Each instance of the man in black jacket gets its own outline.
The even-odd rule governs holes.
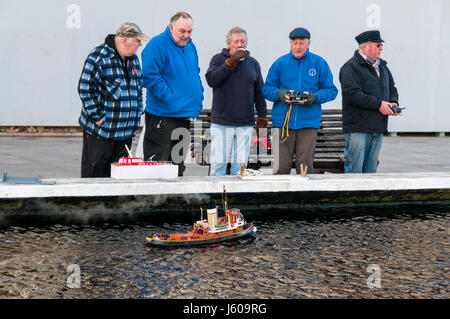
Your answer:
[[[268,126],[266,117],[267,111],[265,100],[261,93],[263,82],[260,66],[256,59],[249,56],[249,52],[245,50],[247,43],[247,35],[245,30],[238,27],[235,27],[228,32],[226,41],[227,47],[213,57],[205,76],[209,86],[213,87],[213,97],[211,117],[211,127],[210,176],[222,176],[226,174],[227,163],[231,162],[230,175],[236,175],[240,169],[240,163],[247,164],[254,124],[254,108],[256,107],[258,118],[256,122],[257,129]]]
[[[346,141],[345,154],[345,173],[376,173],[379,153],[382,143],[383,133],[387,132],[388,116],[397,114],[390,108],[398,105],[398,93],[391,73],[386,64],[380,57],[383,47],[381,36],[378,30],[364,32],[355,37],[359,45],[353,57],[342,66],[339,78],[341,83],[343,112],[343,129]]]

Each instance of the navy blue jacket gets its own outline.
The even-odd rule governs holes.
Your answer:
[[[399,99],[398,93],[391,73],[386,64],[386,61],[381,60],[379,65],[380,75],[379,78],[373,67],[366,62],[356,50],[353,57],[343,65],[340,71],[340,80],[342,89],[343,121],[343,129],[344,133],[383,133],[387,132],[388,124],[388,116],[381,114],[379,110],[382,101],[393,102],[398,103]]]
[[[228,66],[224,61],[231,56],[228,49],[223,49],[221,53],[215,55],[212,59],[208,70],[205,76],[209,86],[213,88],[213,97],[211,117],[211,122],[217,124],[233,126],[253,126],[255,121],[254,118],[254,108],[256,107],[258,117],[262,118],[266,118],[267,112],[266,102],[261,93],[263,82],[260,66],[256,59],[249,56],[243,61],[240,61],[235,68]]]

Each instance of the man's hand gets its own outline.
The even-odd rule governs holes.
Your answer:
[[[277,93],[277,97],[283,102],[288,103],[286,104],[291,104],[292,102],[287,95],[288,93],[292,93],[295,91],[293,90],[279,90]]]
[[[100,118],[100,120],[95,122],[95,124],[99,126],[103,123],[104,119],[103,117],[101,120]]]
[[[234,68],[237,65],[239,61],[240,60],[248,56],[248,51],[244,50],[237,50],[236,52],[232,54],[230,58],[226,59],[226,61],[225,62],[230,66]]]
[[[268,119],[264,118],[257,118],[256,120],[256,124],[255,128],[257,131],[261,128],[266,128],[268,124]]]
[[[240,49],[235,52],[235,53],[231,55],[230,59],[237,63],[240,60],[248,56],[248,51]]]
[[[395,103],[391,103],[386,101],[382,101],[381,106],[380,104],[379,112],[384,115],[398,115],[392,111],[391,107],[396,106],[398,105]]]
[[[265,118],[257,118],[255,127],[256,133],[259,138],[260,134],[260,129],[265,128],[266,128],[268,124],[268,120]]]
[[[317,103],[317,98],[318,98],[316,94],[310,93],[306,91],[303,93],[308,96],[306,100],[302,101],[299,101],[299,103],[305,105],[305,106],[309,106]],[[300,103],[301,102],[303,103]]]

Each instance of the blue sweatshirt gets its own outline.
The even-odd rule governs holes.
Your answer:
[[[164,32],[152,38],[146,46],[142,53],[143,79],[143,84],[147,89],[145,111],[156,116],[177,118],[198,117],[199,113],[202,108],[203,94],[203,89],[199,73],[198,57],[196,48],[191,39],[184,47],[178,46],[172,36],[168,26]]]
[[[249,56],[243,61],[240,61],[234,69],[225,63],[226,58],[230,58],[229,49],[223,49],[221,53],[215,55],[212,59],[208,70],[205,76],[208,83],[213,89],[213,96],[211,118],[211,122],[217,124],[233,126],[253,126],[255,122],[254,115],[254,108],[256,107],[258,117],[265,118],[267,113],[266,102],[261,93],[263,82],[259,63],[253,58]]]
[[[277,59],[271,67],[262,90],[263,96],[270,101],[274,102],[272,110],[272,122],[274,127],[283,127],[286,114],[289,109],[289,105],[283,102],[278,98],[277,94],[279,90],[290,90],[313,93],[318,96],[316,104],[308,106],[297,104],[293,104],[289,123],[289,129],[315,128],[319,129],[321,120],[322,111],[321,104],[334,100],[339,92],[333,82],[333,77],[330,69],[326,61],[318,55],[312,53],[308,50],[303,57],[299,59],[293,56],[291,52]]]

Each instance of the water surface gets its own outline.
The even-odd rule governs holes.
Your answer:
[[[155,232],[180,232],[190,230],[198,215],[153,215],[149,212],[133,216],[128,213],[92,218],[41,216],[18,220],[0,216],[0,298],[449,298],[449,234],[450,208],[445,206],[417,207],[412,206],[346,210],[301,209],[286,211],[254,211],[244,212],[246,219],[254,221],[258,229],[255,240],[249,244],[223,247],[161,249],[146,246],[144,237]],[[80,288],[71,288],[73,269],[67,267],[74,264],[80,268]],[[378,265],[380,272],[378,288],[370,288],[374,274],[367,269],[372,265]]]

